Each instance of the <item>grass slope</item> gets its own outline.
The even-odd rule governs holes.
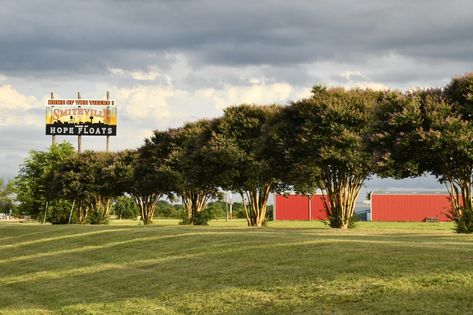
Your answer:
[[[373,313],[377,314],[410,313],[466,314],[473,310],[473,235],[453,235],[448,224],[360,224],[358,229],[347,231],[331,230],[316,222],[276,222],[263,229],[245,228],[243,222],[232,222],[214,222],[208,227],[185,227],[163,222],[149,227],[133,225],[89,226],[60,226],[25,224],[0,224],[0,313],[11,314],[176,314],[180,313],[285,314],[340,314]]]

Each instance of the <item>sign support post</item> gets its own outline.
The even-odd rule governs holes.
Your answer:
[[[106,138],[106,153],[110,152],[109,151],[109,147],[110,135],[107,135]],[[106,99],[109,100],[110,100],[110,93],[108,90],[106,93]]]
[[[55,145],[56,141],[56,135],[52,135],[52,139],[51,146]],[[52,91],[50,94],[51,101],[52,100],[54,99],[54,95]]]
[[[78,135],[78,150],[77,148],[79,155],[81,152],[82,140],[82,136],[80,135]],[[80,101],[81,97],[80,92],[78,92],[77,96],[77,100],[78,98]]]

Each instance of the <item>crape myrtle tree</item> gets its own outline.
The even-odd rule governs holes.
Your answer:
[[[64,205],[60,203],[55,204],[52,199],[48,197],[47,190],[51,186],[50,177],[53,171],[55,171],[62,161],[74,154],[74,149],[72,145],[66,141],[62,143],[53,145],[46,151],[30,151],[29,155],[25,160],[21,166],[15,182],[16,198],[19,203],[19,212],[29,214],[33,217],[42,218],[46,208],[46,203],[51,211],[56,207],[61,207]]]
[[[133,199],[138,207],[141,221],[146,225],[152,223],[158,202],[163,196],[168,195],[170,196],[175,186],[175,174],[170,168],[169,164],[172,150],[169,150],[167,132],[158,132],[156,131],[153,138],[157,141],[156,144],[147,139],[144,145],[135,151],[124,151],[119,153],[119,162],[126,171],[119,180],[119,185],[123,186],[121,190],[129,194]]]
[[[76,212],[75,221],[81,223],[103,224],[108,222],[113,198],[122,194],[121,186],[118,184],[123,175],[123,171],[117,170],[118,166],[116,153],[111,153],[87,151],[86,152],[72,155],[61,163],[51,176],[49,194],[53,198],[60,200],[68,200],[74,204]]]
[[[402,178],[410,176],[418,176],[427,172],[436,176],[446,187],[449,192],[452,206],[450,217],[455,222],[456,232],[467,233],[473,232],[473,214],[471,198],[471,192],[473,165],[473,145],[471,140],[473,136],[472,109],[473,76],[468,74],[462,77],[454,78],[445,89],[420,90],[404,94],[399,92],[387,92],[380,101],[376,127],[371,142],[375,151],[378,171],[381,175]]]
[[[222,118],[218,120],[216,129],[209,144],[206,148],[205,161],[209,168],[212,169],[220,184],[224,189],[239,192],[242,198],[248,225],[260,227],[265,224],[268,198],[270,193],[279,187],[278,173],[271,167],[272,163],[270,161],[272,157],[264,148],[264,132],[268,129],[266,125],[281,108],[276,105],[256,105],[242,104],[244,105],[230,107],[225,110]]]
[[[424,130],[429,128],[426,126],[424,108],[421,108],[420,93],[406,93],[399,91],[385,91],[378,99],[378,106],[375,112],[375,121],[373,125],[373,132],[368,138],[369,144],[373,151],[376,173],[382,177],[391,177],[397,179],[421,176],[427,170],[426,164],[430,159],[426,150],[422,139]],[[430,91],[432,95],[438,93],[434,91]]]
[[[446,182],[452,201],[452,208],[451,217],[455,222],[457,232],[464,233],[473,233],[472,185],[473,163],[473,73],[469,73],[462,76],[453,78],[443,91],[446,101],[437,103],[431,119],[432,125],[431,130],[436,131],[436,137],[431,136],[433,148],[438,152],[438,158],[440,158],[441,164],[435,163],[437,167],[442,165],[443,172],[436,168],[432,170],[441,180]],[[440,133],[441,137],[437,137]]]
[[[287,169],[281,173],[286,174],[286,181],[294,186],[296,190],[302,193],[311,193],[319,187],[327,197],[325,207],[329,220],[329,225],[334,228],[351,228],[354,218],[355,203],[364,181],[371,173],[373,163],[372,154],[365,140],[370,131],[374,110],[379,92],[357,89],[346,90],[342,88],[328,88],[321,86],[315,86],[312,90],[312,96],[308,98],[293,103],[282,110],[275,124],[268,140],[272,145],[272,150],[276,152],[280,159],[279,166]]]
[[[216,121],[212,120],[203,119],[198,121],[186,124],[177,130],[177,135],[175,139],[178,152],[174,161],[174,168],[177,172],[178,176],[178,184],[176,192],[182,198],[182,202],[187,214],[183,218],[181,223],[186,224],[206,224],[210,218],[210,214],[206,210],[207,203],[212,199],[221,198],[213,169],[208,167],[205,157],[207,147],[212,135]]]
[[[186,224],[207,224],[208,218],[204,210],[208,201],[219,196],[218,191],[218,187],[215,182],[215,177],[210,171],[205,162],[204,156],[204,150],[212,134],[212,129],[215,123],[213,120],[198,120],[200,121],[185,124],[183,127],[169,129],[166,131],[155,131],[153,136],[149,139],[147,139],[143,150],[148,150],[151,155],[160,156],[164,158],[167,171],[166,178],[163,178],[163,183],[167,184],[169,189],[181,198],[185,211],[181,223]]]

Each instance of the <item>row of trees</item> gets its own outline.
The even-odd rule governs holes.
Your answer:
[[[230,204],[224,201],[215,200],[208,203],[205,211],[208,211],[208,216],[212,219],[224,219],[228,220],[237,219],[242,219],[246,218],[243,208],[242,202],[232,202],[232,209],[230,212]],[[121,196],[114,199],[111,211],[117,219],[131,219],[136,220],[140,215],[139,209],[134,200],[129,196]],[[157,204],[155,217],[164,218],[182,219],[186,212],[184,206],[180,203],[171,203],[166,200],[160,200]],[[272,218],[273,212],[273,206],[268,206],[267,218]]]
[[[398,178],[413,177],[430,172],[448,187],[453,205],[451,215],[459,232],[473,232],[473,214],[471,198],[471,182],[473,167],[472,123],[473,111],[473,74],[452,79],[446,87],[405,92],[334,88],[315,86],[310,97],[292,103],[288,106],[266,105],[243,105],[226,108],[222,117],[188,123],[181,127],[156,132],[137,150],[111,154],[87,152],[82,154],[73,154],[70,145],[64,144],[56,146],[46,153],[35,152],[31,156],[53,155],[55,163],[43,162],[38,169],[43,175],[37,177],[37,170],[26,161],[18,177],[19,198],[35,189],[37,195],[24,205],[34,211],[48,202],[76,208],[77,223],[91,216],[98,221],[105,221],[109,214],[112,198],[125,194],[133,197],[146,224],[152,221],[158,200],[165,196],[171,199],[180,197],[186,210],[185,224],[201,224],[206,222],[205,208],[209,200],[217,198],[221,189],[237,192],[242,196],[242,205],[249,226],[261,226],[265,223],[268,198],[271,192],[293,189],[299,192],[308,193],[320,188],[328,195],[326,206],[330,227],[345,228],[352,226],[356,200],[364,181],[373,174]],[[44,183],[30,182],[30,178],[41,178]]]

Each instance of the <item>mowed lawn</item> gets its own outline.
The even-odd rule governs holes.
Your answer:
[[[18,224],[0,224],[0,314],[7,314],[221,314],[354,314],[361,313],[384,314],[402,313],[415,314],[465,314],[473,312],[473,236],[453,234],[450,224],[427,223],[417,224],[388,224],[360,223],[357,229],[346,231],[332,230],[317,222],[275,222],[262,229],[244,227],[244,222],[214,222],[208,227],[192,227],[178,226],[176,221],[160,221],[151,226],[141,226],[129,221],[124,223],[101,226]]]

